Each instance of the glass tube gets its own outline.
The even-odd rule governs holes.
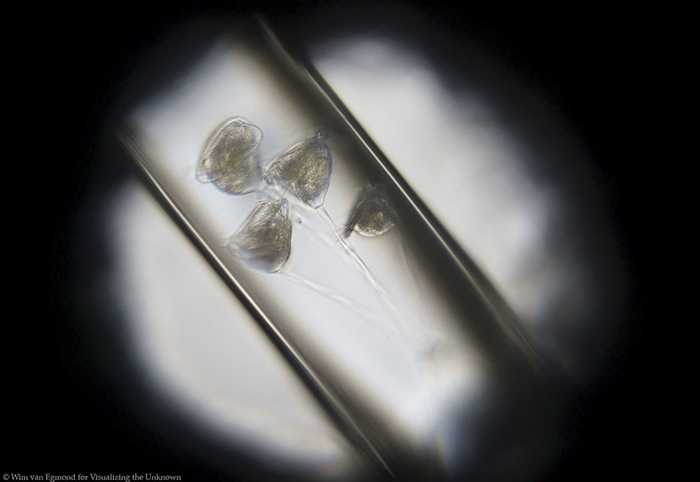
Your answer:
[[[170,82],[126,111],[118,132],[151,189],[291,363],[347,437],[386,474],[394,475],[424,473],[432,466],[436,441],[447,417],[467,408],[469,395],[478,392],[484,378],[523,383],[536,377],[543,361],[515,316],[461,247],[454,242],[307,61],[286,49],[266,24],[257,20],[228,29],[176,82]]]

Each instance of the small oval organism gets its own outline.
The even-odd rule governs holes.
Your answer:
[[[261,170],[257,157],[257,149],[262,140],[262,131],[252,123],[240,117],[234,117],[223,123],[208,140],[198,166],[197,176],[200,181],[213,183],[221,190],[231,194],[245,194],[254,190],[261,181]]]
[[[239,230],[230,238],[229,247],[233,254],[240,259],[244,260],[252,267],[261,271],[271,273],[279,271],[289,258],[291,250],[292,224],[288,216],[288,202],[284,199],[277,201],[263,202],[257,206],[243,223]]]
[[[383,186],[369,183],[366,183],[358,195],[351,211],[345,228],[343,233],[345,237],[349,237],[353,230],[365,236],[372,237],[381,235],[387,232],[395,225],[397,216],[395,211],[390,204]]]
[[[263,171],[264,181],[270,185],[279,187],[290,193],[300,201],[316,209],[323,205],[329,185],[332,166],[332,158],[330,149],[326,142],[326,135],[318,134],[316,136],[298,143],[282,154],[273,159]]]

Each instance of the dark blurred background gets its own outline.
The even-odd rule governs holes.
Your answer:
[[[51,139],[37,169],[48,167],[48,213],[50,265],[47,312],[32,317],[8,315],[9,334],[4,340],[3,378],[5,406],[3,432],[7,445],[0,466],[3,473],[157,473],[182,475],[183,480],[214,480],[224,475],[149,431],[144,414],[134,414],[101,373],[109,358],[96,362],[89,356],[94,344],[83,331],[75,294],[83,288],[74,274],[82,262],[100,254],[83,251],[79,224],[92,213],[86,203],[111,169],[101,155],[106,142],[104,136],[122,80],[181,24],[197,16],[241,15],[260,12],[291,27],[331,2],[252,2],[241,6],[236,2],[174,2],[155,7],[132,2],[67,6],[56,18],[44,43],[31,53],[41,61],[51,95],[49,110],[44,117],[51,126]],[[662,390],[649,382],[650,375],[658,376],[648,330],[651,313],[646,286],[651,267],[644,256],[649,242],[647,172],[639,129],[640,80],[654,64],[653,51],[648,49],[648,33],[627,10],[588,4],[548,6],[431,2],[401,2],[416,10],[457,47],[466,41],[497,59],[543,92],[561,112],[589,158],[629,271],[632,291],[614,352],[595,381],[574,394],[562,425],[571,435],[566,457],[539,480],[564,481],[633,476],[664,468],[657,451],[655,390]],[[347,8],[360,11],[367,6],[359,1]]]

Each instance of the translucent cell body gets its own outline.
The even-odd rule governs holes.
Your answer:
[[[396,224],[396,214],[387,199],[385,190],[380,186],[367,183],[358,195],[349,216],[344,232],[345,237],[349,236],[354,230],[363,235],[369,237],[378,236],[387,232]]]
[[[288,217],[288,205],[286,199],[274,202],[264,202],[256,207],[236,233],[230,238],[229,247],[235,256],[246,261],[250,266],[261,271],[273,273],[279,271],[290,257],[292,234],[292,224]]]
[[[231,194],[244,194],[252,191],[261,182],[261,171],[256,155],[257,149],[262,139],[262,131],[244,118],[234,117],[223,124],[210,138],[205,148],[198,167],[198,179],[203,182],[212,182],[220,189]]]
[[[326,136],[321,133],[314,137],[297,143],[284,153],[275,158],[264,170],[263,175],[265,180],[268,184],[276,186],[291,194],[303,203],[315,208],[323,205],[330,180],[332,165],[331,151],[325,140]]]

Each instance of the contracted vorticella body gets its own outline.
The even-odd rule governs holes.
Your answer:
[[[210,138],[205,148],[199,163],[197,173],[199,180],[203,182],[212,182],[222,191],[232,194],[245,194],[253,191],[261,182],[261,171],[257,156],[257,151],[262,139],[262,132],[259,128],[243,118],[237,117],[225,122]]]
[[[278,201],[264,202],[257,206],[243,223],[237,232],[230,238],[229,247],[235,256],[246,261],[253,267],[262,271],[273,273],[278,271],[283,267],[290,255],[292,235],[292,225],[288,215],[288,202],[283,199]]]
[[[325,196],[329,186],[332,167],[331,151],[325,140],[326,136],[321,134],[296,144],[282,154],[273,159],[263,170],[263,178],[269,185],[277,187],[291,194],[301,202],[313,208],[318,208],[324,204]]]
[[[372,237],[381,235],[387,232],[395,225],[396,219],[396,215],[387,198],[386,193],[383,187],[373,184],[367,183],[363,187],[357,197],[351,212],[343,234],[347,238],[354,230],[365,236]]]

